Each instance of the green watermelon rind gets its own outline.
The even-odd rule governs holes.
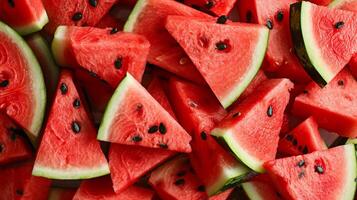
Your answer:
[[[345,160],[348,162],[346,166],[346,172],[350,173],[346,175],[347,181],[345,184],[345,191],[340,193],[343,196],[337,199],[346,200],[350,200],[354,199],[354,197],[356,190],[357,186],[357,182],[355,180],[357,177],[357,154],[356,150],[355,145],[351,144],[346,144],[348,145],[344,145],[345,150],[346,150]]]
[[[261,29],[259,36],[260,37],[257,43],[256,44],[256,48],[254,53],[252,57],[252,65],[251,63],[250,70],[244,75],[244,79],[235,86],[230,95],[229,95],[220,101],[223,107],[226,108],[230,106],[231,104],[235,102],[248,86],[250,83],[254,78],[258,72],[262,64],[268,47],[269,35],[269,29],[265,27]]]
[[[41,16],[38,20],[33,22],[33,23],[23,26],[12,27],[21,35],[26,35],[40,31],[49,21],[48,15],[47,14],[45,10],[43,10],[43,12]]]
[[[40,132],[44,118],[46,106],[46,88],[44,82],[43,75],[39,64],[36,58],[31,50],[25,41],[12,29],[4,23],[0,22],[0,32],[2,32],[10,38],[11,38],[16,45],[21,49],[21,53],[28,61],[30,73],[32,82],[32,86],[34,94],[33,96],[36,98],[36,105],[33,109],[34,113],[33,119],[30,127],[26,130],[29,137],[32,143],[35,144],[38,142],[36,140]]]
[[[58,26],[55,32],[51,47],[53,55],[53,56],[57,64],[61,66],[67,66],[68,64],[66,61],[64,53],[65,53],[65,49],[67,48],[66,39],[68,28],[67,26]]]
[[[264,197],[261,196],[257,190],[256,187],[253,182],[244,182],[246,183],[242,183],[241,185],[245,193],[248,197],[249,199],[254,200],[264,200]]]
[[[135,25],[138,19],[141,12],[145,7],[147,3],[147,0],[139,0],[136,4],[129,16],[128,19],[125,24],[123,30],[125,32],[133,32],[134,30]]]
[[[48,178],[50,179],[67,180],[88,179],[102,176],[106,175],[110,173],[109,167],[107,163],[105,163],[100,166],[96,166],[92,168],[84,167],[74,167],[67,169],[57,169],[51,168],[44,166],[39,165],[35,163],[32,173],[32,175],[37,176]]]
[[[357,144],[357,138],[353,139],[348,139],[346,143],[347,144]]]
[[[344,0],[334,0],[327,6],[330,8],[337,8],[344,4],[344,3],[349,1]]]

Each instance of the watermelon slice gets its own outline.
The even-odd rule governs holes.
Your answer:
[[[357,137],[357,100],[357,82],[347,69],[342,71],[325,87],[321,89],[317,84],[313,83],[309,84],[306,88],[306,92],[298,96],[295,100],[293,108],[293,113],[298,116],[305,117],[313,116],[321,127],[329,131],[335,132],[342,136],[354,138]]]
[[[51,188],[49,194],[48,200],[72,200],[76,192],[76,189],[66,188]]]
[[[279,142],[279,146],[278,151],[282,154],[292,156],[309,153],[316,151],[323,150],[327,149],[327,147],[320,135],[317,124],[313,117],[310,117],[300,124],[293,130],[289,133],[284,136]]]
[[[1,199],[4,200],[30,199],[43,200],[47,200],[51,182],[50,180],[39,177],[31,176],[31,172],[33,165],[33,161],[26,161],[28,162],[23,162],[12,165],[9,165],[0,169],[0,185]]]
[[[35,142],[41,128],[45,112],[46,100],[46,92],[41,69],[35,57],[30,49],[21,37],[14,31],[6,25],[0,22],[0,38],[1,44],[0,51],[0,65],[2,68],[0,83],[0,88],[1,92],[0,97],[0,102],[1,108],[6,110],[6,113],[28,132],[28,135],[32,142]]]
[[[12,162],[26,159],[31,157],[32,153],[30,145],[26,140],[26,136],[22,129],[15,123],[4,113],[0,111],[0,165]]]
[[[85,69],[89,71],[99,78],[107,82],[114,88],[115,88],[125,75],[128,70],[131,74],[140,82],[145,69],[146,59],[150,45],[148,41],[143,37],[132,33],[112,32],[114,29],[100,29],[91,27],[59,26],[56,31],[52,45],[52,49],[57,63],[63,66],[83,67]]]
[[[113,5],[113,4],[117,2],[116,0],[95,1],[81,0],[42,0],[44,6],[47,12],[49,18],[49,22],[44,29],[49,33],[53,34],[58,26],[63,25],[90,26],[93,26],[97,24],[102,17],[106,14]]]
[[[197,175],[205,186],[208,195],[212,195],[234,186],[247,174],[249,170],[235,159],[232,155],[219,145],[209,133],[214,126],[226,115],[226,112],[208,88],[197,86],[190,83],[174,79],[170,80],[170,89],[171,99],[176,110],[177,115],[180,122],[188,132],[192,134],[193,140],[191,144],[192,148],[192,152],[190,155],[192,166],[196,172]]]
[[[336,9],[329,9],[322,6],[318,6],[308,2],[303,1],[303,2],[296,3],[291,6],[290,24],[295,50],[305,69],[309,74],[313,80],[321,86],[323,86],[330,82],[342,69],[350,60],[353,54],[357,52],[357,29],[355,28],[357,25],[357,13],[349,12]]]
[[[55,92],[57,86],[59,74],[59,69],[54,60],[47,42],[40,34],[33,34],[27,37],[26,36],[26,41],[32,50],[39,62],[44,75],[48,98],[51,100]]]
[[[259,175],[252,180],[248,182],[242,183],[242,187],[249,199],[254,200],[282,200],[280,193],[277,192],[273,186],[270,179],[266,174],[261,174],[263,175]]]
[[[206,18],[210,17],[203,13],[181,4],[175,1],[159,0],[139,0],[129,17],[124,27],[124,31],[131,32],[143,35],[150,41],[151,47],[147,61],[177,75],[197,82],[203,82],[201,76],[190,60],[182,49],[165,29],[165,20],[168,15],[177,15]]]
[[[185,51],[202,75],[225,109],[230,106],[240,95],[253,79],[260,67],[264,57],[267,46],[269,34],[269,30],[265,27],[259,25],[243,24],[239,23],[219,24],[214,21],[202,20],[180,16],[168,16],[166,24],[166,28],[181,46]],[[240,50],[245,48],[244,52]]]
[[[318,199],[341,200],[353,200],[356,187],[355,179],[357,176],[357,168],[355,150],[354,145],[345,145],[323,151],[317,151],[310,154],[280,159],[266,163],[265,167],[273,181],[285,199],[300,199],[309,200]]]
[[[103,119],[98,132],[98,140],[130,145],[137,145],[154,148],[160,148],[182,152],[190,152],[191,148],[189,144],[191,138],[187,133],[175,120],[168,112],[164,110],[158,102],[128,73],[119,85],[107,106]]]
[[[109,173],[109,168],[105,157],[100,148],[99,142],[95,139],[96,131],[86,111],[86,104],[81,97],[79,92],[73,82],[72,75],[68,70],[61,73],[54,102],[52,106],[37,155],[33,171],[33,175],[56,179],[81,179],[101,176]]]
[[[39,31],[49,22],[48,17],[45,9],[41,0],[22,0],[18,1],[10,0],[2,0],[0,3],[0,20],[7,24],[17,31],[20,35],[25,35]]]
[[[217,137],[226,143],[232,152],[245,164],[256,172],[264,172],[263,165],[264,162],[274,159],[276,154],[281,126],[283,121],[284,111],[289,100],[289,91],[294,85],[287,79],[276,79],[267,81],[261,84],[255,93],[246,98],[242,103],[233,108],[218,126],[212,130],[211,134]]]
[[[149,200],[153,199],[153,192],[150,190],[134,186],[130,187],[123,192],[119,193],[115,193],[112,188],[111,181],[109,176],[105,176],[96,179],[88,180],[83,181],[76,193],[73,200],[104,200],[102,199],[109,200],[131,200],[136,199],[145,200]]]

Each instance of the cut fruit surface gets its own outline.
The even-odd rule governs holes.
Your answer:
[[[96,131],[86,110],[86,103],[81,97],[81,93],[77,89],[73,81],[72,75],[68,70],[61,73],[54,102],[51,108],[47,123],[44,130],[44,135],[41,142],[37,155],[33,171],[33,175],[56,179],[80,179],[91,178],[101,176],[109,173],[109,168],[105,157],[101,150],[99,143],[96,139]]]
[[[169,32],[176,40],[185,51],[197,68],[225,109],[231,105],[240,95],[252,80],[258,71],[262,63],[266,51],[269,35],[269,31],[265,26],[237,23],[219,24],[212,20],[202,20],[181,16],[168,16],[166,24],[166,28]],[[244,52],[240,50],[245,48]]]
[[[280,195],[275,189],[272,184],[269,177],[265,174],[261,174],[263,175],[259,175],[252,180],[248,182],[242,183],[242,187],[247,196],[252,200],[282,200],[281,196]]]
[[[273,79],[262,83],[258,89],[241,103],[231,110],[223,120],[216,128],[212,130],[211,134],[217,137],[226,143],[232,152],[245,164],[256,172],[264,172],[263,165],[264,162],[274,159],[277,151],[280,130],[283,120],[284,112],[290,97],[289,91],[294,85],[287,79]]]

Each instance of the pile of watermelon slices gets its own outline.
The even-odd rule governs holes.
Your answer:
[[[357,200],[357,0],[176,0],[82,0],[0,0],[0,200],[243,200]]]

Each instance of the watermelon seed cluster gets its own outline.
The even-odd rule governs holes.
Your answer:
[[[300,145],[299,147],[298,144],[298,142],[296,138],[295,139],[293,135],[289,134],[287,134],[284,138],[288,141],[292,143],[294,146],[298,146],[298,149],[298,150],[304,154],[307,154],[308,152],[308,147],[305,145],[304,147]]]

